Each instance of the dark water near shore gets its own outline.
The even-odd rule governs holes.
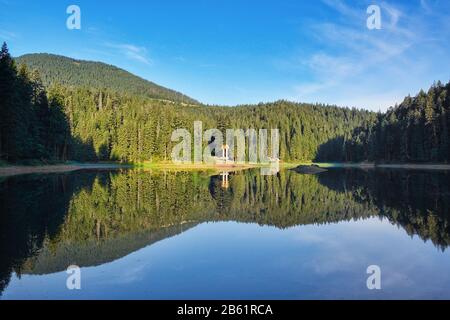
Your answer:
[[[285,170],[274,176],[261,176],[257,169],[230,174],[227,184],[220,175],[193,172],[90,171],[62,174],[19,176],[0,180],[0,299],[199,299],[204,298],[261,299],[388,299],[401,298],[450,299],[450,173],[432,171],[335,169],[315,176],[299,174]],[[381,290],[368,290],[366,269],[370,264],[381,267]],[[81,266],[81,290],[68,290],[66,269],[71,265]]]

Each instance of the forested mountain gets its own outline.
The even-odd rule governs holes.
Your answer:
[[[47,87],[56,84],[71,87],[86,87],[96,89],[106,89],[128,94],[157,99],[167,100],[192,104],[196,104],[196,101],[178,92],[163,87],[134,75],[124,70],[111,65],[97,62],[77,60],[62,56],[47,54],[28,54],[15,59],[18,64],[26,64],[30,70],[36,70],[40,73],[43,84]]]
[[[379,114],[374,122],[368,122],[365,126],[358,128],[351,134],[351,138],[345,144],[345,148],[340,160],[345,161],[360,161],[364,160],[384,162],[450,162],[450,82],[444,86],[441,82],[437,82],[426,92],[422,91],[415,97],[407,96],[401,104],[390,109],[384,114]]]
[[[203,130],[218,128],[224,133],[226,129],[269,129],[278,128],[280,132],[280,154],[283,161],[347,161],[448,162],[450,158],[449,143],[450,110],[449,84],[436,83],[427,93],[422,92],[415,97],[407,97],[402,104],[391,109],[385,114],[326,105],[294,103],[286,101],[254,105],[231,107],[206,106],[193,103],[183,103],[185,97],[171,91],[157,90],[148,82],[119,69],[99,63],[78,61],[68,58],[50,55],[29,55],[18,58],[19,65],[12,59],[5,43],[0,54],[0,160],[14,161],[26,159],[77,160],[83,161],[112,160],[126,162],[158,161],[171,159],[171,152],[176,142],[171,141],[172,132],[177,129],[188,129],[192,134],[194,121],[203,121]],[[165,94],[155,99],[160,92]]]
[[[4,44],[1,56],[1,76],[5,86],[0,93],[5,98],[1,100],[0,117],[2,143],[0,147],[1,158],[10,161],[25,159],[48,159],[63,160],[70,159],[86,161],[105,160],[114,160],[129,162],[170,160],[172,148],[176,144],[171,141],[172,132],[176,129],[186,128],[192,132],[194,121],[202,121],[204,130],[215,128],[222,130],[239,128],[246,129],[266,129],[279,128],[281,135],[281,157],[286,161],[313,160],[320,146],[330,140],[342,135],[349,135],[353,129],[374,118],[375,114],[365,111],[331,106],[303,104],[280,101],[274,103],[233,107],[235,108],[184,104],[176,100],[154,99],[136,93],[136,88],[126,84],[122,87],[128,92],[108,87],[111,76],[106,74],[103,79],[96,77],[104,83],[88,87],[75,79],[91,79],[90,74],[84,75],[74,74],[71,85],[57,78],[71,78],[72,76],[62,75],[66,69],[61,61],[71,61],[74,69],[77,63],[73,60],[42,54],[42,61],[48,61],[40,66],[29,64],[42,70],[47,80],[42,82],[37,71],[30,72],[24,65],[16,66]],[[51,105],[60,110],[60,133],[52,132],[58,127],[41,125],[40,133],[33,133],[37,122],[50,119],[37,111],[50,109]],[[35,92],[39,89],[42,97],[41,110],[36,105]],[[22,78],[31,86],[29,91],[23,92],[21,85]],[[51,83],[46,92],[43,83]],[[25,62],[25,58],[18,59],[19,62]],[[116,84],[122,86],[120,81]]]
[[[97,91],[82,89],[73,90],[65,88],[58,88],[60,96],[65,97],[64,103],[71,125],[73,135],[83,143],[72,148],[73,152],[72,157],[79,160],[118,160],[124,162],[159,161],[170,160],[173,147],[178,143],[170,141],[173,130],[184,128],[190,131],[192,136],[194,121],[202,121],[204,130],[217,128],[221,130],[239,128],[247,129],[252,128],[280,128],[280,150],[281,158],[286,161],[305,161],[314,159],[319,147],[327,141],[339,135],[348,134],[367,119],[376,116],[369,112],[332,107],[298,104],[282,101],[254,106],[225,107],[191,106],[180,107],[179,105],[164,101],[156,101],[120,95],[113,92]]]

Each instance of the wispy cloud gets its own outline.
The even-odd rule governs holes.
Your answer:
[[[388,23],[389,21],[388,26],[391,30],[395,30],[395,29],[397,26],[400,18],[403,14],[401,11],[385,2],[382,2],[381,4],[381,8],[383,8],[388,14],[389,16]]]
[[[4,40],[2,41],[8,40],[12,40],[17,38],[19,36],[16,33],[4,30],[0,30],[0,40]]]
[[[301,59],[294,57],[291,62],[293,69],[300,69],[304,74],[308,74],[307,78],[293,87],[295,95],[292,99],[311,102],[334,102],[350,106],[364,107],[376,110],[384,109],[401,101],[403,95],[414,93],[415,87],[410,87],[410,91],[401,90],[400,85],[407,82],[416,84],[421,81],[423,88],[432,84],[424,82],[423,74],[430,76],[430,69],[434,67],[429,50],[433,40],[429,31],[433,29],[424,18],[418,2],[416,13],[409,10],[407,14],[397,5],[386,2],[379,3],[382,10],[382,30],[369,30],[365,27],[367,16],[365,5],[351,6],[343,0],[321,0],[325,5],[339,16],[332,22],[311,24],[310,29],[319,50],[302,56]],[[431,34],[435,37],[441,38],[446,34],[441,32],[439,35]],[[429,6],[428,1],[422,0],[421,6]]]
[[[322,0],[323,3],[332,8],[338,12],[342,15],[348,17],[352,17],[359,20],[361,16],[359,11],[349,6],[344,2],[340,0]]]
[[[183,56],[176,56],[174,59],[175,61],[183,63],[186,62],[186,58]]]
[[[428,13],[431,13],[432,11],[429,4],[427,0],[420,0],[420,4],[423,9]]]
[[[106,45],[111,48],[114,48],[120,50],[120,52],[128,58],[135,61],[148,65],[150,65],[154,62],[148,57],[148,50],[144,47],[139,46],[131,44],[125,44],[107,43]]]

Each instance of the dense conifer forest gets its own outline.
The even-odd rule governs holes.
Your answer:
[[[13,60],[5,43],[0,53],[0,160],[11,162],[24,161],[32,159],[61,161],[70,160],[88,161],[107,160],[126,162],[159,161],[170,160],[172,148],[177,142],[171,142],[172,131],[183,128],[193,131],[193,121],[202,121],[204,130],[215,128],[222,130],[239,128],[244,129],[280,129],[280,153],[283,161],[328,161],[439,162],[446,162],[450,159],[449,148],[450,102],[448,93],[450,85],[435,84],[427,93],[421,92],[415,97],[407,97],[402,104],[391,109],[385,114],[327,105],[294,103],[288,101],[231,107],[209,106],[203,105],[181,94],[158,86],[120,69],[100,63],[80,61],[58,56],[44,54],[28,55]]]
[[[62,56],[47,54],[29,54],[16,58],[17,64],[26,64],[31,70],[36,70],[41,74],[42,80],[45,86],[50,86],[55,83],[70,87],[84,87],[100,89],[109,88],[118,92],[123,93],[156,99],[168,100],[183,103],[197,103],[195,100],[180,93],[163,87],[151,82],[138,77],[124,70],[113,66],[98,62],[76,60]]]
[[[6,44],[3,44],[0,54],[0,155],[2,160],[13,161],[25,159],[66,159],[70,136],[70,129],[61,99],[51,91],[47,92],[41,80],[38,72],[29,70],[25,65],[16,66],[8,51]]]
[[[449,132],[450,122],[450,82],[444,86],[441,82],[436,82],[427,92],[421,91],[414,97],[407,96],[401,104],[390,109],[384,114],[379,114],[374,122],[355,130],[348,141],[344,152],[339,160],[344,161],[360,161],[365,160],[385,162],[448,162],[450,158]]]

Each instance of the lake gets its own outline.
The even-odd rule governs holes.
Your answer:
[[[450,173],[443,171],[333,169],[318,175],[303,175],[286,169],[273,176],[262,176],[257,169],[230,173],[228,178],[213,172],[180,172],[124,170],[79,171],[75,173],[19,176],[0,179],[0,299],[420,299],[450,299]],[[69,290],[66,285],[69,275],[66,271],[71,264],[81,267],[80,290]],[[381,290],[369,290],[367,267],[375,265],[381,269]]]

